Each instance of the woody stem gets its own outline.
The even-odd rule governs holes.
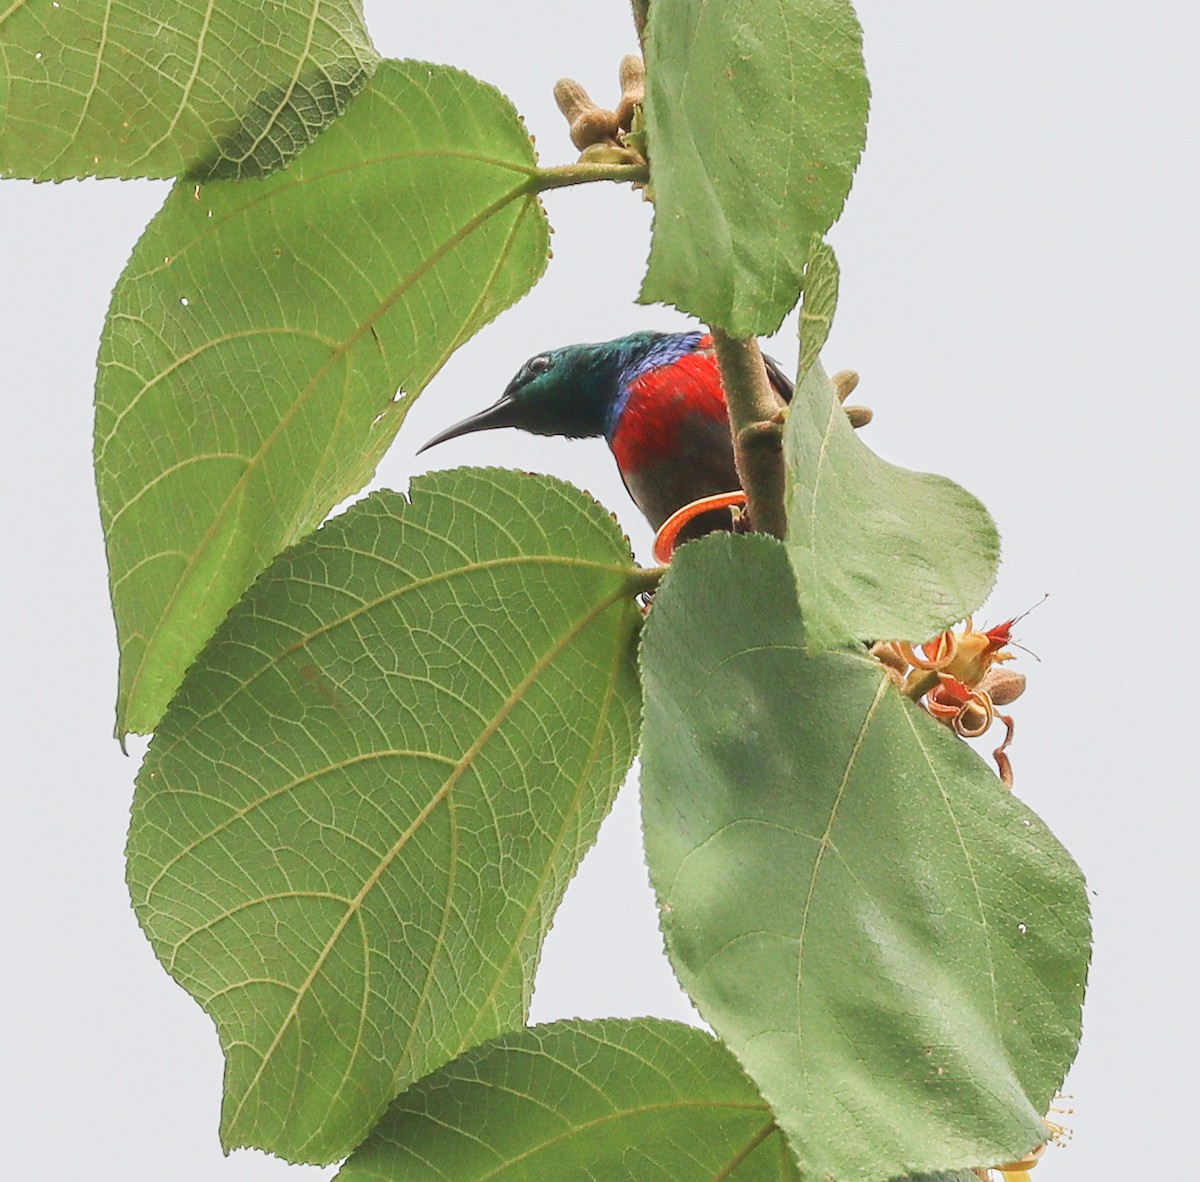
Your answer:
[[[712,333],[722,376],[734,442],[734,459],[747,499],[748,514],[755,530],[782,539],[786,534],[785,495],[785,473],[782,445],[782,418],[779,405],[769,381],[756,338],[733,338],[714,326]]]

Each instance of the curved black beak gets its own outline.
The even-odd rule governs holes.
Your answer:
[[[445,441],[471,433],[503,427],[515,427],[521,425],[517,405],[511,397],[505,395],[492,406],[453,425],[435,436],[418,449],[417,454]]]

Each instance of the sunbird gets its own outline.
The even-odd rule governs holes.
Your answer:
[[[605,437],[629,494],[656,532],[678,510],[702,498],[740,489],[725,396],[711,335],[701,331],[673,333],[641,331],[611,341],[562,347],[534,355],[520,368],[496,403],[439,433],[420,450],[474,432],[512,426],[536,434],[574,438]],[[680,541],[734,525],[729,508],[704,513],[689,523]],[[793,384],[771,358],[764,358],[768,376],[782,406],[792,398]]]

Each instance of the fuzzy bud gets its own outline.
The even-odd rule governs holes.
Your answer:
[[[570,136],[575,146],[581,150],[605,140],[615,140],[619,132],[617,117],[613,112],[604,110],[593,102],[582,85],[571,78],[559,79],[554,88],[554,95],[559,108],[570,123]]]
[[[868,651],[882,663],[889,678],[897,687],[903,689],[909,664],[898,650],[894,642],[876,642]]]
[[[595,108],[595,104],[580,83],[570,78],[562,78],[554,86],[554,96],[559,109],[569,122],[573,122],[582,112]]]
[[[626,130],[632,129],[636,109],[643,105],[645,93],[645,65],[641,56],[632,54],[622,58],[619,74],[622,93],[615,113],[620,128]]]
[[[998,666],[994,666],[988,670],[978,688],[987,693],[995,705],[1000,706],[1007,705],[1019,698],[1026,688],[1026,678],[1024,674],[1008,670]]]
[[[830,380],[839,402],[844,403],[846,399],[857,387],[859,383],[859,376],[857,372],[852,370],[843,370],[831,375]]]

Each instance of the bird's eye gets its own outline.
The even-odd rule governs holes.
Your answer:
[[[527,362],[526,368],[528,373],[532,376],[537,376],[549,370],[551,366],[551,358],[547,355],[543,354],[534,357]]]

